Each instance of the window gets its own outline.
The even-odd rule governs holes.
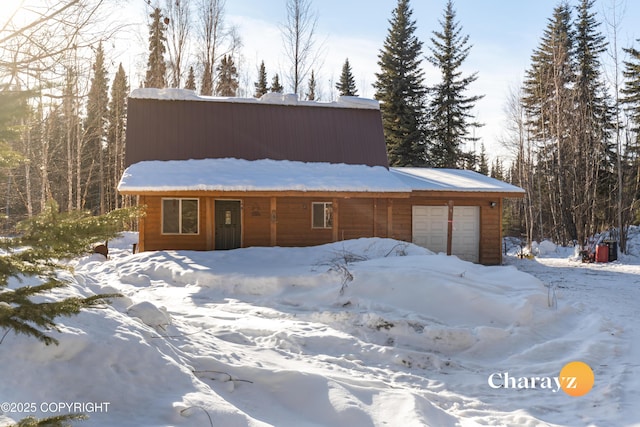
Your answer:
[[[333,215],[331,202],[312,202],[312,228],[332,228],[333,220],[332,215]]]
[[[198,199],[162,199],[162,234],[198,234],[199,216],[199,203]]]

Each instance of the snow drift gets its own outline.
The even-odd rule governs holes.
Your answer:
[[[604,368],[625,350],[614,323],[576,304],[562,302],[550,308],[549,289],[541,281],[512,267],[484,267],[430,252],[414,245],[387,239],[362,239],[308,248],[252,248],[214,252],[167,251],[129,254],[135,235],[127,235],[118,242],[110,242],[111,260],[92,255],[73,262],[75,270],[70,286],[58,292],[79,296],[117,292],[123,295],[107,307],[85,311],[77,317],[60,320],[62,332],[54,334],[61,344],[47,347],[30,338],[9,334],[0,347],[4,354],[0,368],[0,401],[37,403],[35,413],[3,411],[0,421],[56,415],[42,410],[45,402],[109,402],[108,411],[89,413],[91,426],[262,426],[487,425],[596,424],[613,415],[622,398],[619,387],[597,386],[585,399],[545,390],[493,390],[486,382],[491,373],[508,371],[516,375],[557,376],[562,365],[578,358],[596,369],[596,376],[624,374]]]

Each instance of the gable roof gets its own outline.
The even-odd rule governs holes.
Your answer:
[[[446,169],[400,168],[387,169],[379,166],[337,164],[316,162],[312,163],[268,159],[252,161],[228,158],[216,159],[165,161],[146,161],[134,164],[126,169],[118,187],[119,192],[130,194],[154,192],[203,191],[274,191],[388,193],[409,193],[422,190],[442,191],[514,193],[524,193],[520,188],[472,171]]]
[[[139,89],[132,92],[128,104],[127,141],[125,161],[127,166],[146,160],[180,160],[214,158],[234,158],[250,160],[265,159],[354,164],[389,167],[378,101],[343,96],[336,102],[329,103],[298,101],[296,95],[269,94],[261,99],[222,98],[198,96],[192,91],[180,89]]]

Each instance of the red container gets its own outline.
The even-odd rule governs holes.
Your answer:
[[[604,244],[600,244],[602,245],[597,245],[596,250],[595,262],[608,262],[609,260],[609,249],[608,245]]]

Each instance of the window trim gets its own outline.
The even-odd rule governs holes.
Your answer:
[[[200,234],[200,199],[196,198],[182,197],[184,198],[176,197],[163,197],[161,200],[161,235],[186,236],[196,236]],[[196,225],[197,229],[196,233],[186,233],[182,231],[182,202],[186,200],[187,201],[196,201],[196,215],[197,223]],[[165,226],[164,203],[165,200],[176,200],[179,202],[178,213],[178,232],[165,232]]]
[[[322,230],[333,229],[333,202],[311,202],[311,229]],[[314,209],[316,205],[323,205],[323,226],[319,227],[315,225],[315,209]],[[331,223],[329,226],[327,223],[327,207],[331,208]]]

